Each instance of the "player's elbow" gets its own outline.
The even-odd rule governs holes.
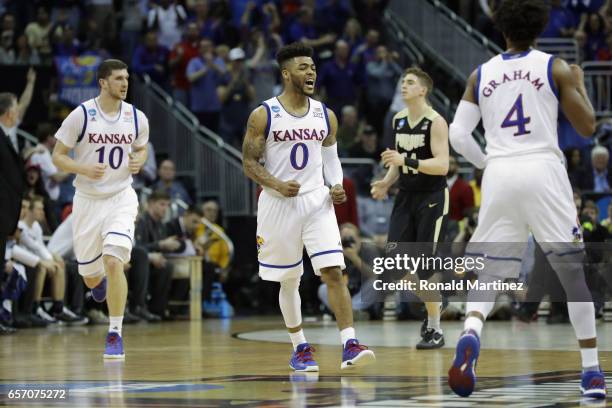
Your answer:
[[[449,158],[447,157],[443,160],[441,160],[441,162],[439,166],[439,173],[438,175],[446,176],[448,172],[449,166]]]
[[[458,153],[462,153],[463,149],[463,145],[465,140],[466,132],[457,124],[454,121],[449,127],[449,142],[453,149]]]
[[[589,138],[594,134],[596,130],[596,126],[594,118],[592,119],[594,120],[590,120],[586,123],[585,123],[581,126],[576,128],[576,130],[580,135],[581,136],[585,138]]]

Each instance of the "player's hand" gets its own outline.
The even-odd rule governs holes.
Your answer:
[[[301,186],[298,182],[294,180],[289,180],[291,181],[281,182],[277,189],[277,191],[283,195],[285,197],[294,197],[298,195]]]
[[[36,71],[32,68],[30,68],[27,73],[27,74],[26,78],[28,83],[34,83],[36,80],[37,74],[36,76]]]
[[[358,253],[358,252],[355,247],[355,243],[353,245],[345,247],[343,247],[343,252],[344,256],[350,260],[353,264],[357,264],[358,263],[360,259]]]
[[[133,153],[129,153],[129,161],[128,165],[129,169],[132,174],[138,174],[143,166],[145,162],[145,158],[143,154],[139,154],[135,152],[131,152]]]
[[[584,73],[581,67],[575,64],[570,64],[569,67],[578,85],[583,85],[584,83]]]
[[[371,196],[376,200],[382,200],[387,198],[389,186],[383,180],[379,180],[371,183]]]
[[[97,164],[85,167],[83,174],[87,177],[88,177],[95,180],[101,179],[104,175],[107,167],[107,165],[99,163],[97,163]]]
[[[384,167],[390,167],[391,165],[400,166],[404,166],[404,156],[395,150],[386,149],[381,155],[382,160]]]
[[[6,261],[4,268],[5,273],[8,274],[12,273],[14,265],[11,261]]]
[[[341,204],[345,202],[346,200],[346,195],[343,186],[339,184],[337,184],[330,189],[330,193],[332,200],[334,204]]]

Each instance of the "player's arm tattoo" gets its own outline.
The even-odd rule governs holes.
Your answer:
[[[337,142],[336,136],[338,125],[337,117],[331,109],[326,108],[327,114],[329,121],[329,127],[330,127],[328,136],[326,138],[323,142],[323,146],[328,147],[333,145]]]
[[[264,187],[268,187],[277,190],[278,186],[281,182],[273,176],[261,165],[259,161],[263,156],[266,142],[264,132],[261,125],[262,117],[265,124],[267,112],[261,107],[253,111],[250,116],[247,123],[247,129],[242,148],[243,154],[243,168],[245,175]]]

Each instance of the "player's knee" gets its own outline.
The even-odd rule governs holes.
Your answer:
[[[321,268],[321,280],[329,286],[332,286],[344,284],[342,277],[342,271],[340,267],[337,266],[333,267]]]
[[[107,273],[110,273],[119,272],[123,273],[123,262],[118,258],[112,255],[104,255],[103,260]]]

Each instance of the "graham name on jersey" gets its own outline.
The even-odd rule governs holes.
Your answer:
[[[483,96],[487,97],[491,96],[495,89],[499,86],[507,82],[510,82],[518,80],[522,80],[530,82],[535,88],[539,91],[544,84],[540,78],[531,79],[531,72],[527,70],[524,74],[522,70],[517,70],[512,73],[504,73],[499,82],[495,80],[491,80],[488,84],[485,85],[482,91]]]
[[[133,134],[106,134],[92,133],[88,133],[88,137],[89,143],[102,144],[132,144],[134,139]]]
[[[327,135],[326,130],[322,129],[318,131],[315,129],[309,129],[304,129],[278,130],[272,130],[273,140],[276,142],[286,141],[303,140],[316,140],[321,141],[325,139]]]

